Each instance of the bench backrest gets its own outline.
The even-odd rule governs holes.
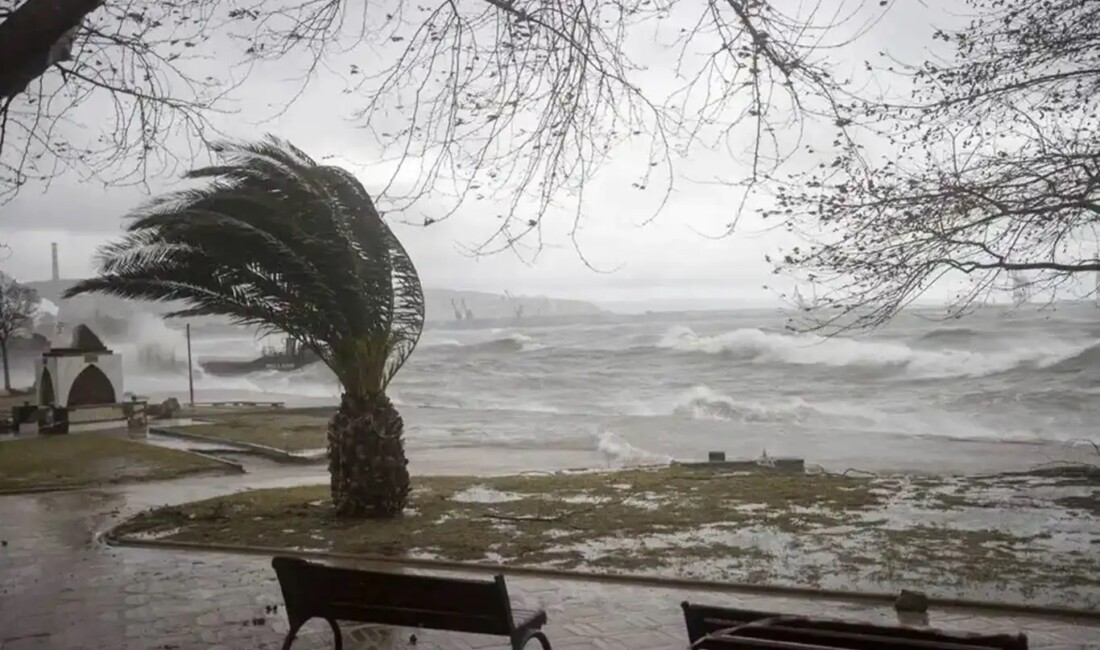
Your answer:
[[[1028,650],[1027,636],[1003,634],[989,635],[958,633],[946,633],[941,631],[784,615],[779,613],[698,605],[682,602],[689,639],[692,644],[710,634],[756,621],[782,618],[766,626],[744,628],[735,634],[744,638],[702,643],[701,648],[847,648],[865,650],[892,648],[900,650],[957,650],[987,648],[1003,650]]]
[[[298,558],[276,557],[272,563],[279,580],[292,626],[314,617],[408,627],[417,627],[509,636],[514,628],[509,598],[503,576],[498,575],[491,581],[438,577],[337,568],[309,562]]]

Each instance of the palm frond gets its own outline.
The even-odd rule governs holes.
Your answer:
[[[204,186],[160,196],[132,213],[125,237],[100,249],[97,260],[99,276],[73,286],[65,296],[96,292],[127,298],[158,301],[182,301],[187,305],[172,316],[224,315],[239,323],[285,332],[313,350],[336,373],[348,392],[363,395],[383,391],[412,353],[423,329],[424,297],[415,266],[391,229],[385,224],[362,184],[346,170],[316,164],[308,155],[284,141],[270,137],[254,143],[221,142],[214,147],[221,163],[189,172],[190,178],[207,181]]]

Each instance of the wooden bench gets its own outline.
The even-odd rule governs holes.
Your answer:
[[[337,620],[387,625],[485,634],[509,637],[513,650],[521,650],[531,638],[538,640],[544,650],[550,650],[550,643],[541,629],[548,619],[544,611],[513,611],[503,576],[497,575],[492,581],[463,579],[334,568],[296,558],[276,557],[272,563],[283,593],[290,627],[282,649],[289,650],[301,626],[314,617],[328,621],[335,637],[334,649],[342,650],[342,637]]]
[[[847,649],[870,650],[974,650],[982,648],[1005,650],[1027,650],[1028,644],[1026,635],[948,633],[936,630],[886,626],[757,611],[697,605],[682,602],[691,647],[727,650],[767,648],[777,650],[826,650]]]

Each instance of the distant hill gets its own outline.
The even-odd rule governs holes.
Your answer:
[[[580,300],[558,299],[536,296],[509,296],[485,292],[465,291],[437,288],[425,288],[425,308],[427,321],[442,322],[455,320],[455,310],[470,311],[476,319],[513,319],[521,312],[523,318],[601,314],[606,312],[594,304]],[[104,317],[126,320],[140,313],[161,315],[179,307],[175,304],[127,300],[102,295],[87,295],[65,300],[60,297],[66,290],[77,283],[79,279],[62,279],[24,283],[61,308],[60,321],[72,323]],[[225,319],[217,317],[190,319],[194,325],[224,323]]]

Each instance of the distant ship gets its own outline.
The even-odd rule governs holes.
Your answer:
[[[295,340],[288,338],[283,349],[276,348],[272,346],[265,347],[258,358],[247,360],[218,360],[200,361],[200,366],[204,372],[214,375],[228,376],[241,375],[264,370],[290,371],[299,369],[320,360],[316,354]]]
[[[534,325],[546,325],[558,323],[562,321],[561,315],[549,316],[536,313],[534,317],[525,317],[525,308],[521,301],[506,290],[500,300],[507,304],[503,309],[512,311],[512,316],[477,317],[472,309],[468,307],[465,298],[450,301],[454,316],[454,320],[438,321],[430,321],[429,326],[434,329],[480,329]]]
[[[1021,272],[1014,272],[1010,274],[1013,285],[1012,293],[1013,307],[1019,307],[1029,303],[1031,298],[1031,290],[1030,283],[1025,275]]]
[[[813,297],[810,301],[801,293],[800,289],[796,285],[792,299],[796,308],[801,311],[812,311],[816,305],[817,301],[816,287],[813,292]]]

